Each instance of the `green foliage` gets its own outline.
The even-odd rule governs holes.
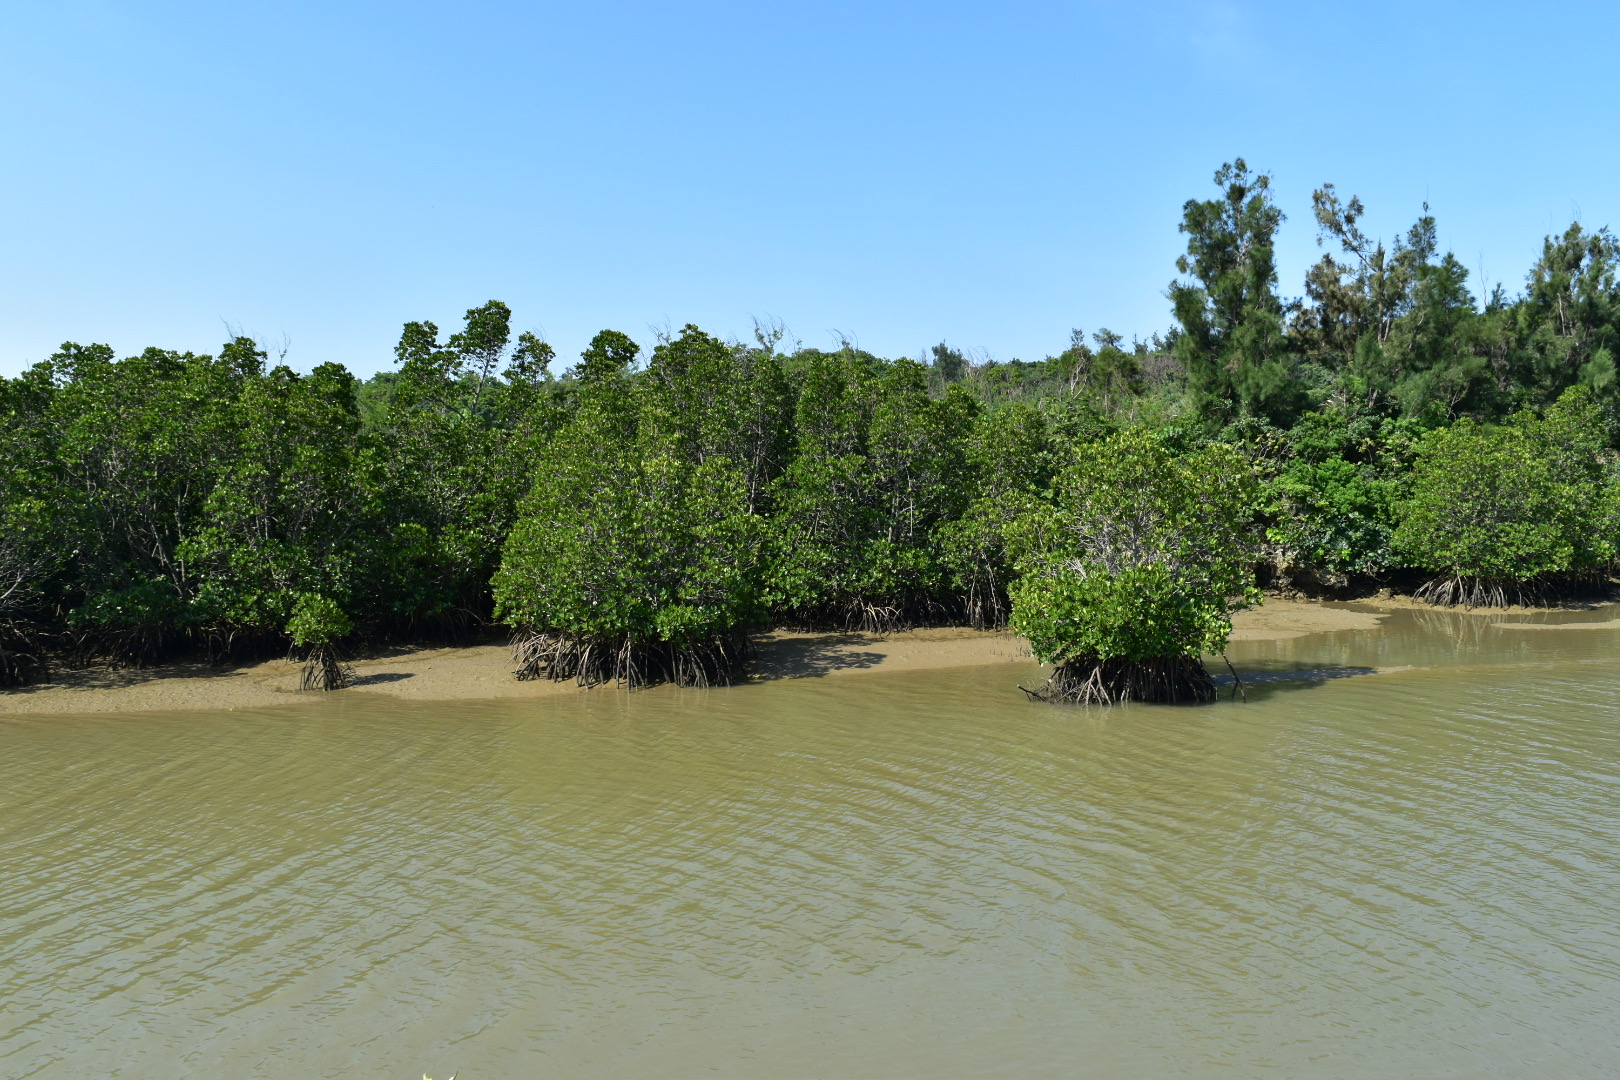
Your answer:
[[[353,633],[352,623],[336,600],[316,593],[302,593],[297,595],[292,607],[292,613],[286,624],[286,633],[294,645],[300,647],[329,646]]]
[[[965,512],[938,525],[935,540],[944,568],[969,624],[986,627],[1002,626],[1006,621],[1011,607],[1006,590],[1014,574],[1006,548],[1006,529],[1020,517],[1034,510],[1047,495],[1060,456],[1048,418],[1033,406],[1016,402],[979,413],[966,443],[966,464],[973,497]]]
[[[63,550],[74,552],[70,624],[95,631],[100,650],[122,661],[149,662],[195,638],[198,620],[189,603],[199,582],[182,551],[201,525],[203,505],[230,461],[240,421],[236,405],[243,383],[259,375],[261,354],[235,340],[214,357],[149,349],[137,356],[117,361],[106,347],[65,345],[49,362],[54,387],[46,420],[52,439],[51,462],[35,475],[55,479],[59,513],[54,526]]]
[[[0,377],[0,457],[8,463],[0,473],[0,636],[14,636],[13,629],[18,622],[34,622],[43,616],[50,584],[67,558],[60,498],[46,495],[57,490],[60,477],[55,465],[49,426],[50,400],[54,388],[44,364],[11,381]]]
[[[1566,392],[1542,419],[1523,413],[1504,426],[1487,427],[1465,419],[1452,426],[1431,431],[1419,443],[1409,492],[1393,542],[1410,565],[1455,579],[1468,578],[1522,584],[1540,578],[1595,569],[1613,558],[1613,537],[1600,527],[1608,499],[1599,454],[1605,436],[1601,417],[1589,390],[1579,386]]]
[[[0,480],[0,595],[11,597],[14,617],[57,624],[85,652],[145,663],[194,647],[216,653],[278,642],[301,592],[333,596],[374,632],[429,628],[447,616],[463,625],[489,614],[488,581],[524,482],[523,454],[560,422],[559,396],[546,371],[550,348],[529,334],[505,348],[506,306],[494,302],[469,312],[467,328],[441,347],[431,324],[410,324],[401,341],[402,372],[379,382],[363,408],[358,382],[339,365],[325,364],[302,376],[283,366],[265,370],[265,353],[247,338],[233,338],[213,357],[154,349],[120,360],[107,347],[70,344],[17,380],[0,381],[0,447],[16,464]]]
[[[754,363],[689,326],[680,339],[656,350],[646,383],[632,384],[623,371],[633,354],[622,335],[598,334],[580,368],[579,412],[545,447],[493,582],[497,617],[526,629],[526,642],[543,642],[530,675],[577,676],[586,683],[617,679],[635,684],[669,677],[685,683],[729,678],[734,637],[760,619],[759,558],[763,521],[751,506],[750,469],[766,468],[779,434],[764,430],[755,441],[734,421],[773,396],[774,369],[767,363]]]
[[[1246,587],[1243,525],[1264,533],[1266,557],[1295,582],[1423,570],[1442,581],[1514,583],[1605,577],[1620,535],[1620,489],[1608,474],[1620,436],[1620,240],[1576,224],[1547,239],[1520,296],[1472,284],[1427,211],[1387,245],[1361,231],[1365,207],[1324,184],[1312,196],[1320,241],[1333,247],[1307,274],[1300,302],[1280,298],[1273,250],[1283,221],[1269,178],[1237,160],[1217,171],[1218,197],[1181,207],[1186,249],[1170,292],[1177,326],[1131,346],[1110,330],[1074,331],[1058,354],[1037,361],[974,359],[941,341],[920,361],[883,359],[858,349],[776,351],[785,329],[761,326],[747,347],[686,327],[646,358],[627,335],[604,330],[559,378],[549,344],[513,329],[511,309],[497,300],[469,309],[452,333],[424,320],[403,326],[393,368],[361,382],[335,364],[300,375],[238,336],[210,356],[152,348],[120,359],[108,346],[69,344],[0,388],[0,680],[16,681],[42,645],[129,662],[280,647],[306,596],[337,605],[355,638],[463,636],[500,617],[549,642],[529,659],[608,677],[706,679],[732,671],[744,629],[770,621],[884,628],[931,620],[1001,626],[1014,611],[1047,656],[1188,656],[1214,642]],[[1137,546],[1127,560],[1101,539],[1099,521]],[[337,660],[323,651],[318,682],[341,686]],[[1116,669],[1121,686],[1169,672]]]
[[[1572,385],[1586,386],[1600,400],[1613,401],[1620,393],[1616,378],[1616,359],[1620,354],[1620,243],[1605,228],[1589,234],[1576,222],[1559,237],[1546,237],[1542,255],[1529,274],[1528,288],[1520,315],[1527,358],[1521,378],[1545,398]]]
[[[1256,601],[1246,527],[1255,484],[1246,463],[1228,447],[1214,445],[1187,455],[1174,455],[1148,432],[1128,431],[1083,449],[1057,479],[1056,501],[1021,518],[1012,528],[1009,541],[1021,575],[1012,588],[1012,626],[1030,639],[1036,658],[1055,665],[1114,659],[1140,660],[1221,652],[1230,629],[1230,613]]]
[[[509,309],[497,300],[466,312],[463,329],[441,344],[437,326],[430,322],[407,323],[395,351],[400,367],[367,441],[358,450],[357,474],[365,516],[391,521],[396,540],[364,551],[362,577],[374,582],[369,595],[387,603],[371,614],[374,620],[460,635],[490,611],[489,584],[520,499],[532,481],[527,459],[564,419],[556,388],[548,378],[551,348],[528,333],[511,342]],[[504,383],[494,375],[505,364]]]
[[[962,381],[969,372],[970,366],[965,356],[960,350],[954,349],[942,342],[930,348],[933,372],[941,382],[948,384]]]
[[[1222,197],[1206,201],[1190,200],[1184,205],[1181,231],[1188,236],[1187,253],[1178,260],[1177,269],[1191,280],[1171,283],[1169,294],[1181,332],[1176,341],[1176,355],[1185,366],[1193,409],[1211,421],[1224,422],[1237,416],[1263,416],[1281,422],[1291,419],[1305,405],[1294,349],[1285,332],[1283,306],[1276,292],[1274,236],[1285,215],[1275,206],[1269,175],[1252,173],[1240,157],[1217,171],[1214,178]]]
[[[1354,413],[1331,407],[1305,416],[1286,434],[1280,460],[1269,475],[1261,515],[1267,523],[1266,538],[1281,569],[1293,574],[1301,570],[1325,579],[1379,574],[1397,564],[1391,543],[1404,476],[1422,426],[1415,422]]]
[[[1335,575],[1376,574],[1388,568],[1395,561],[1389,545],[1394,531],[1394,506],[1399,493],[1397,483],[1380,477],[1371,466],[1353,463],[1338,456],[1319,461],[1295,460],[1272,482],[1270,516],[1276,522],[1267,531],[1267,539],[1285,552],[1288,563]]]
[[[957,383],[939,399],[930,397],[924,368],[911,360],[876,366],[851,349],[805,358],[794,422],[798,438],[796,453],[774,491],[775,512],[770,523],[767,595],[773,608],[795,622],[893,627],[950,602],[949,580],[932,539],[937,527],[962,513],[969,491],[963,443],[978,406]]]
[[[351,589],[363,557],[365,522],[355,476],[359,426],[353,377],[338,365],[327,364],[302,377],[282,366],[246,381],[237,400],[238,430],[233,454],[202,508],[198,529],[180,545],[179,553],[199,579],[191,601],[195,612],[224,633],[279,634],[298,593],[317,591],[339,596]]]
[[[1330,183],[1313,193],[1320,242],[1335,239],[1352,261],[1342,263],[1327,254],[1307,273],[1305,285],[1310,304],[1301,308],[1294,317],[1293,334],[1310,361],[1328,373],[1327,395],[1333,403],[1352,410],[1426,417],[1438,423],[1466,414],[1482,416],[1498,411],[1508,396],[1505,377],[1512,349],[1508,321],[1498,312],[1479,312],[1467,287],[1468,272],[1450,252],[1438,257],[1437,221],[1427,212],[1389,248],[1362,233],[1357,223],[1365,210],[1358,197],[1342,204]]]

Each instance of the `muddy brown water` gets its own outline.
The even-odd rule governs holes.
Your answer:
[[[1620,1065],[1620,629],[1496,625],[1620,619],[1614,610],[1516,619],[1398,613],[1381,628],[1234,646],[1230,658],[1249,677],[1248,700],[1191,708],[1068,709],[1025,702],[1033,664],[785,681],[714,691],[597,692],[532,702],[408,704],[343,694],[280,710],[23,718],[0,721],[0,1073],[7,1077],[675,1077],[1609,1077]]]

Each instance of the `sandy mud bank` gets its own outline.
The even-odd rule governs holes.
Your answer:
[[[78,713],[163,710],[216,710],[278,706],[322,699],[323,694],[298,690],[300,664],[280,659],[232,667],[181,663],[143,670],[93,668],[59,671],[53,682],[0,692],[0,714]],[[839,676],[881,670],[914,670],[1029,660],[1027,645],[1017,636],[953,628],[935,628],[892,634],[774,632],[760,637],[750,678],[764,680]],[[501,698],[543,698],[582,692],[573,682],[516,681],[509,649],[498,643],[455,648],[402,649],[354,661],[356,685],[340,693],[374,695],[414,701],[483,700]]]
[[[1376,629],[1385,617],[1382,613],[1318,602],[1273,599],[1258,607],[1237,613],[1233,618],[1232,641],[1271,641],[1302,637],[1314,633]]]
[[[279,659],[232,667],[183,663],[145,670],[84,669],[61,671],[51,683],[0,692],[0,715],[169,710],[222,710],[276,706],[320,700],[323,694],[298,691],[299,664]],[[1028,643],[1014,634],[955,628],[929,628],[893,634],[774,632],[759,636],[750,678],[760,680],[837,677],[866,673],[1030,662]],[[573,682],[519,682],[513,678],[510,653],[502,643],[463,647],[394,650],[355,661],[357,685],[341,693],[382,696],[401,700],[434,701],[540,698],[583,692]],[[1234,618],[1233,641],[1283,640],[1318,633],[1376,629],[1387,613],[1405,605],[1395,600],[1350,605],[1273,599]],[[1542,629],[1620,626],[1595,622],[1553,624],[1503,623],[1516,628]]]

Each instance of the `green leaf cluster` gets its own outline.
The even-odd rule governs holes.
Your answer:
[[[316,593],[301,593],[295,598],[291,615],[286,624],[286,632],[294,645],[302,648],[309,647],[330,646],[353,632],[352,623],[336,600]]]
[[[1256,494],[1254,477],[1246,462],[1230,448],[1215,444],[1190,454],[1175,455],[1149,432],[1132,430],[1077,450],[1076,460],[1058,475],[1054,501],[1020,518],[1008,532],[1019,575],[1012,587],[1012,627],[1030,639],[1035,656],[1043,662],[1061,666],[1075,660],[1152,659],[1222,651],[1234,611],[1255,602],[1248,509]]]
[[[1614,559],[1613,506],[1615,494],[1601,460],[1605,426],[1591,390],[1579,386],[1569,389],[1541,418],[1526,412],[1497,427],[1466,420],[1428,432],[1418,444],[1410,488],[1392,544],[1409,565],[1443,575],[1520,582],[1595,569]]]
[[[736,419],[775,400],[773,368],[756,364],[690,326],[680,339],[656,349],[647,379],[633,382],[626,369],[637,351],[633,342],[611,331],[597,336],[579,372],[578,411],[534,458],[534,484],[523,501],[493,582],[496,618],[537,632],[588,641],[698,645],[730,634],[761,619],[759,559],[764,523],[750,497],[767,482],[775,431],[762,431],[758,442],[741,435]],[[751,470],[762,468],[767,475],[751,479]]]

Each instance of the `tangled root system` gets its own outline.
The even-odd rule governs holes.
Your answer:
[[[635,688],[667,681],[686,687],[729,685],[740,672],[749,655],[748,638],[742,633],[723,635],[695,643],[681,644],[642,640],[626,635],[606,637],[582,637],[529,630],[514,635],[512,648],[517,667],[513,674],[520,680],[549,679],[555,681],[574,679],[584,688],[612,682]]]
[[[858,603],[849,608],[844,623],[847,630],[881,634],[897,632],[908,628],[911,622],[903,608],[897,605],[882,605],[867,603]]]
[[[1437,606],[1474,608],[1479,607],[1505,607],[1515,604],[1536,605],[1543,599],[1541,591],[1530,582],[1505,582],[1489,578],[1457,576],[1429,580],[1414,593],[1414,599]]]
[[[1134,660],[1122,658],[1078,658],[1060,665],[1042,686],[1034,690],[1020,687],[1033,700],[1057,703],[1110,705],[1130,701],[1167,704],[1212,702],[1216,696],[1215,683],[1198,657],[1182,655]]]
[[[46,680],[49,676],[48,666],[42,658],[29,651],[24,651],[19,648],[7,648],[5,644],[0,643],[0,687],[18,687]]]
[[[330,645],[319,645],[311,648],[302,671],[301,690],[337,691],[352,685],[355,675],[353,669],[345,663],[335,647]]]
[[[78,661],[102,660],[115,667],[144,668],[158,665],[185,651],[192,643],[186,635],[158,625],[142,625],[95,630],[81,636],[72,652]]]
[[[981,589],[972,589],[962,599],[963,616],[968,625],[977,630],[998,630],[1006,628],[1010,614],[1010,603],[1003,588],[993,587]]]

